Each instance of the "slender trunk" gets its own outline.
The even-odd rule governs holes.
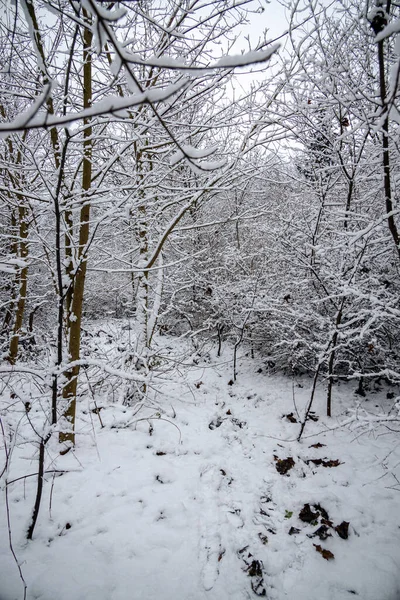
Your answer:
[[[224,327],[224,325],[219,323],[217,325],[218,343],[218,347],[217,356],[219,357],[221,356],[222,342],[222,334]]]
[[[84,293],[87,265],[87,244],[89,240],[90,227],[89,223],[90,215],[90,203],[86,194],[91,189],[92,173],[92,158],[93,142],[92,137],[93,131],[90,118],[84,119],[82,177],[83,203],[80,213],[78,260],[77,270],[75,274],[73,293],[69,322],[69,353],[71,362],[79,360],[80,356],[81,325]],[[75,424],[77,384],[80,367],[75,365],[67,374],[67,382],[63,391],[63,397],[68,403],[63,415],[67,420],[69,429],[60,433],[59,440],[66,443],[70,446],[75,444]],[[92,63],[91,48],[93,35],[91,29],[85,28],[83,35],[83,109],[90,108],[92,99]],[[83,14],[85,19],[88,20],[88,15],[84,9]]]
[[[154,292],[154,297],[151,312],[148,321],[148,346],[150,349],[151,345],[152,339],[156,329],[158,319],[163,291],[164,274],[163,263],[163,256],[161,252],[160,256],[157,273],[156,274],[156,284]]]
[[[148,271],[144,271],[140,275],[138,283],[137,296],[137,321],[139,330],[136,350],[139,355],[148,347],[148,312],[149,304],[148,300],[149,292]],[[139,207],[139,233],[138,231],[140,248],[139,253],[139,264],[145,266],[148,260],[148,238],[146,212],[146,207],[143,205]]]
[[[328,378],[327,401],[327,417],[331,417],[332,396],[333,384],[333,379],[335,358],[336,352],[335,354],[335,349],[333,349],[330,355],[328,363]],[[337,342],[338,334],[337,330],[333,335],[332,342],[334,348]]]
[[[349,213],[351,208],[351,204],[354,187],[354,177],[352,177],[349,182],[348,191],[346,202],[345,216],[344,223],[344,228],[346,231],[348,227],[348,223]]]
[[[64,239],[65,249],[65,270],[69,286],[65,293],[65,305],[66,327],[69,331],[70,323],[70,318],[72,303],[74,284],[74,280],[73,273],[74,269],[73,252],[73,223],[71,211],[65,211],[64,217],[66,228]]]
[[[62,347],[63,339],[61,326],[63,317],[63,293],[60,238],[61,236],[61,214],[59,201],[61,193],[61,187],[63,180],[63,169],[67,144],[66,143],[61,153],[61,147],[58,129],[54,126],[50,131],[50,139],[54,158],[55,168],[58,173],[57,187],[54,199],[54,205],[56,221],[56,259],[57,281],[58,305],[58,324],[57,347],[57,357],[56,366],[61,365],[62,359]],[[32,0],[25,0],[25,5],[27,13],[27,19],[32,22],[33,30],[33,41],[39,57],[38,66],[41,72],[44,84],[50,84],[50,78],[47,71],[47,63],[45,51],[41,34],[39,28],[34,5]],[[52,425],[57,422],[58,379],[58,374],[53,374],[52,387],[52,398],[51,419]],[[53,99],[50,94],[46,101],[46,107],[49,115],[55,115]]]
[[[333,381],[334,373],[334,369],[336,354],[336,346],[338,338],[339,333],[338,328],[340,325],[342,319],[345,300],[343,297],[338,313],[336,317],[335,324],[335,330],[332,337],[332,349],[329,357],[328,366],[328,378],[327,401],[327,416],[331,418],[332,400]]]
[[[28,274],[28,267],[26,261],[28,257],[28,245],[27,240],[28,236],[27,209],[24,205],[22,196],[17,196],[20,203],[18,210],[19,231],[18,254],[19,258],[25,261],[25,265],[20,268],[18,279],[18,295],[16,303],[16,311],[12,335],[10,342],[8,359],[11,364],[15,364],[17,358],[19,341],[24,316],[26,301]]]
[[[37,484],[36,495],[32,517],[31,522],[28,528],[27,535],[27,540],[32,540],[33,535],[37,520],[41,503],[43,488],[44,467],[45,451],[45,447],[51,436],[50,432],[45,438],[41,438],[39,448],[39,454],[38,475]]]
[[[8,304],[3,322],[1,331],[2,335],[8,336],[11,330],[13,313],[14,313],[17,293],[17,281],[13,281],[8,283],[4,291],[8,293],[10,299]],[[12,237],[17,237],[16,233],[17,229],[17,223],[14,209],[11,212],[11,227]],[[16,238],[10,245],[10,250],[12,255],[17,256],[18,251]]]
[[[384,40],[380,40],[378,44],[379,85],[380,89],[380,95],[383,114],[385,117],[382,127],[382,158],[384,182],[385,206],[386,207],[388,227],[394,242],[399,259],[400,259],[400,239],[393,213],[393,206],[391,184],[390,161],[389,138],[389,110],[387,96],[387,89],[385,71]],[[387,24],[387,20],[382,8],[382,14],[378,11],[371,24],[375,34],[380,33]],[[386,8],[386,14],[389,14],[391,4],[390,0],[388,0]]]
[[[297,440],[299,443],[303,434],[308,417],[312,407],[315,396],[316,388],[320,370],[322,363],[320,362],[315,372],[314,377],[313,383],[312,390],[309,402],[306,409],[303,421],[302,420],[300,431]]]

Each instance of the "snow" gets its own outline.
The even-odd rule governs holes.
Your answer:
[[[255,51],[251,51],[238,55],[225,56],[218,60],[214,67],[232,67],[243,66],[265,62],[271,58],[273,54],[277,52],[280,46],[279,42],[270,46],[264,50]]]
[[[139,54],[130,53],[127,51],[124,52],[124,59],[128,62],[136,64],[151,66],[166,69],[181,70],[189,73],[193,71],[203,73],[217,69],[228,68],[234,68],[267,62],[278,50],[280,46],[279,42],[269,46],[267,49],[250,51],[237,55],[225,55],[218,60],[206,66],[187,64],[182,60],[167,56],[152,56],[146,59],[142,59]]]
[[[11,273],[16,273],[20,269],[24,268],[28,266],[28,264],[25,260],[17,258],[7,257],[0,257],[0,272]]]
[[[307,423],[303,440],[298,444],[299,423],[292,423],[284,415],[301,413],[309,398],[312,380],[269,374],[261,358],[240,357],[237,382],[232,383],[232,350],[227,344],[220,359],[212,346],[180,363],[157,388],[157,394],[143,406],[126,407],[120,402],[111,403],[99,393],[96,398],[103,428],[90,400],[81,399],[75,452],[59,457],[54,439],[48,449],[47,468],[67,471],[61,475],[47,474],[43,500],[33,541],[27,543],[24,538],[34,500],[35,480],[34,476],[8,485],[14,548],[28,586],[27,599],[54,600],[243,600],[256,597],[251,585],[272,600],[397,600],[400,596],[400,545],[399,480],[400,442],[396,432],[375,425],[368,430],[347,408],[356,406],[355,383],[334,388],[335,419],[326,419],[324,415],[324,385],[319,385],[315,408],[320,420]],[[0,514],[0,600],[19,600],[24,596],[17,569],[9,551],[4,500]],[[15,444],[8,481],[36,472],[36,450],[24,443]],[[310,536],[319,526],[301,521],[298,515],[305,504],[319,504],[329,513],[331,537],[324,541]],[[372,387],[366,399],[357,402],[372,415],[395,405],[396,399],[386,399],[386,388],[376,392]],[[160,355],[182,353],[183,341],[157,337]],[[285,475],[278,473],[277,460],[292,457],[296,465]],[[101,333],[90,342],[100,348],[107,344],[106,325],[100,324]],[[344,521],[349,522],[349,539],[341,539],[333,528]],[[340,464],[332,468],[305,462],[311,459],[339,460]],[[315,544],[334,553],[334,559],[327,561],[316,551]],[[28,427],[20,424],[18,434],[26,439]],[[249,576],[259,564],[261,576]],[[291,527],[301,531],[289,536]],[[4,392],[3,407],[9,400]],[[312,448],[317,442],[326,446]]]
[[[187,80],[181,79],[177,83],[169,85],[162,89],[154,89],[139,93],[137,93],[123,97],[111,95],[95,103],[89,108],[74,113],[70,112],[62,116],[50,116],[46,113],[37,113],[46,98],[47,92],[44,92],[31,106],[28,110],[20,114],[12,122],[0,124],[0,131],[5,133],[30,127],[35,128],[57,126],[86,118],[102,115],[111,114],[116,114],[121,117],[125,116],[125,109],[147,103],[154,103],[166,100],[186,86]]]
[[[214,153],[218,150],[218,146],[214,146],[207,148],[202,149],[194,147],[188,144],[180,144],[182,150],[180,149],[173,154],[170,159],[170,165],[173,166],[182,160],[185,156],[194,159],[200,159],[208,157]]]
[[[96,17],[100,17],[102,20],[110,22],[116,21],[122,18],[127,14],[127,10],[123,7],[117,7],[113,6],[111,11],[107,8],[102,7],[99,3],[94,4],[91,0],[81,0],[82,6],[91,14]]]
[[[382,41],[384,39],[394,34],[395,33],[399,33],[400,31],[400,19],[396,19],[387,25],[375,38],[376,42]]]

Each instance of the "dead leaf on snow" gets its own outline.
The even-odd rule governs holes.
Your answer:
[[[339,460],[340,459],[329,459],[331,460],[323,459],[309,459],[304,461],[308,466],[311,462],[312,463],[317,466],[330,467],[336,467],[340,465],[341,464]]]
[[[325,520],[329,520],[329,516],[326,510],[318,503],[319,504],[314,504],[314,508],[318,511]]]
[[[343,521],[342,523],[335,527],[335,530],[342,539],[348,539],[349,522]]]
[[[327,539],[327,538],[332,536],[329,532],[328,526],[324,525],[321,525],[314,533],[309,536],[310,537],[319,537],[319,539],[323,541]]]
[[[295,462],[292,457],[288,457],[285,459],[278,459],[274,457],[276,461],[276,470],[282,475],[283,475],[287,474],[290,469],[292,469],[295,464]]]
[[[320,419],[319,418],[315,413],[316,412],[310,411],[308,414],[307,419],[316,422]]]
[[[320,513],[312,511],[309,504],[305,504],[299,514],[299,517],[302,521],[310,523],[317,520],[320,515]]]
[[[287,417],[285,418],[292,423],[297,423],[297,420],[294,415],[293,412],[286,415],[283,415]]]
[[[330,560],[334,559],[334,554],[328,550],[326,549],[324,549],[319,545],[314,544],[314,548],[315,547],[317,552],[320,553],[325,560]]]

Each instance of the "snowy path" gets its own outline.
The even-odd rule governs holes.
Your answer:
[[[10,495],[14,545],[28,584],[28,600],[246,600],[260,596],[275,600],[400,600],[400,490],[393,484],[390,474],[400,459],[400,446],[395,434],[359,436],[346,429],[329,432],[297,442],[284,442],[297,436],[299,426],[283,416],[293,411],[291,379],[261,375],[252,360],[243,359],[237,384],[228,385],[230,374],[226,368],[194,368],[187,374],[192,390],[180,384],[170,384],[168,398],[175,397],[172,410],[169,399],[165,404],[165,418],[174,423],[182,433],[181,445],[178,430],[166,421],[142,421],[134,428],[116,428],[129,420],[129,412],[122,407],[108,407],[101,411],[105,429],[96,428],[96,446],[89,421],[81,427],[80,444],[75,453],[59,459],[58,467],[76,471],[55,479],[49,513],[51,477],[45,488],[45,496],[34,541],[28,545],[22,540],[32,502],[33,480],[13,486]],[[20,580],[8,549],[5,519],[2,513],[0,545],[0,600],[22,600]],[[307,401],[311,381],[305,380],[295,391],[299,408]],[[19,474],[35,467],[22,451],[14,466]],[[307,503],[317,516],[313,523],[300,520],[299,513]],[[306,435],[317,434],[329,422],[323,419],[307,426]],[[295,462],[285,475],[278,472],[276,461],[290,458]],[[334,528],[344,522],[349,522],[349,539],[342,539]],[[327,538],[311,537],[326,519]],[[338,460],[340,465],[330,467],[305,461]],[[316,547],[333,553],[334,559],[326,561]],[[345,402],[349,388],[339,390],[338,402]],[[322,414],[322,392],[315,411]],[[325,446],[311,448],[317,441]]]

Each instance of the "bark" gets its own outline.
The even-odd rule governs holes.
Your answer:
[[[385,117],[382,127],[382,157],[384,184],[385,205],[386,209],[388,227],[397,251],[398,258],[400,259],[400,239],[393,213],[393,201],[392,197],[390,163],[389,136],[389,112],[385,71],[384,40],[380,40],[378,44],[379,85],[382,110]],[[386,16],[378,13],[372,22],[371,25],[376,35],[381,32],[387,23]],[[386,8],[386,14],[389,14],[391,4],[390,0],[388,0]]]
[[[83,146],[82,181],[83,198],[80,214],[78,261],[77,270],[75,274],[69,322],[69,356],[71,361],[77,361],[80,357],[81,325],[85,284],[87,267],[87,257],[86,253],[90,230],[90,203],[87,197],[87,192],[91,189],[92,175],[92,158],[93,142],[92,138],[93,130],[90,119],[84,119]],[[63,415],[67,419],[69,427],[66,431],[60,432],[59,441],[68,443],[68,447],[75,444],[75,425],[77,385],[80,367],[76,366],[66,373],[67,382],[63,390],[63,397],[68,403]],[[92,100],[92,63],[91,48],[93,35],[89,28],[85,28],[83,36],[83,109],[90,108]],[[87,12],[83,11],[84,18],[88,20]]]
[[[27,289],[28,277],[28,267],[27,264],[20,269],[18,276],[18,295],[16,303],[16,311],[12,335],[10,342],[9,353],[8,359],[11,364],[15,364],[17,358],[20,334],[23,322],[25,310]],[[22,197],[18,198],[20,204],[18,210],[19,231],[18,254],[19,258],[26,261],[28,257],[28,235],[27,208],[24,206]]]
[[[332,400],[333,379],[334,373],[334,369],[336,354],[336,346],[338,338],[339,333],[338,328],[340,325],[342,319],[345,300],[343,297],[338,313],[336,317],[335,324],[335,330],[332,337],[332,349],[329,357],[328,364],[328,378],[327,401],[327,416],[331,418]]]
[[[50,438],[51,434],[48,434],[46,437],[41,439],[39,447],[39,456],[38,475],[35,501],[30,525],[29,525],[27,533],[27,539],[32,540],[33,535],[37,520],[41,503],[43,488],[44,467],[45,451],[45,447]]]

